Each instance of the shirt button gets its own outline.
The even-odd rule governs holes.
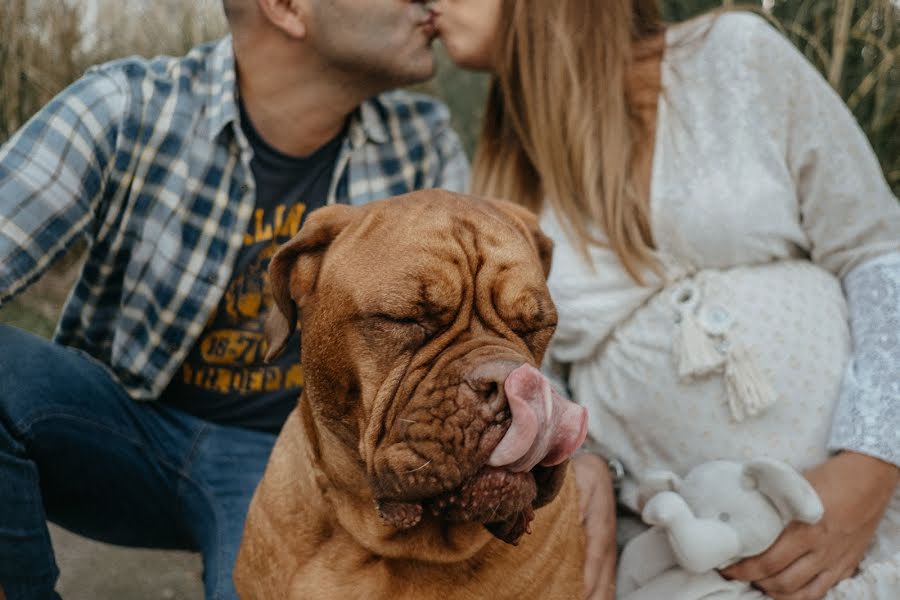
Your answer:
[[[717,305],[703,307],[699,316],[701,324],[706,332],[712,335],[724,335],[730,328],[734,320],[732,316],[724,307]]]

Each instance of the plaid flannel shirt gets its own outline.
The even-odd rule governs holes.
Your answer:
[[[134,399],[154,399],[161,393],[192,346],[229,283],[235,261],[255,205],[254,184],[250,166],[252,151],[239,126],[234,61],[230,37],[200,46],[182,58],[126,59],[96,67],[56,97],[0,149],[0,305],[34,281],[81,235],[90,241],[85,265],[64,308],[53,339],[59,343],[81,349],[107,366]],[[353,115],[334,171],[328,201],[357,204],[430,186],[462,191],[467,183],[469,165],[443,105],[427,97],[396,90],[364,102]]]

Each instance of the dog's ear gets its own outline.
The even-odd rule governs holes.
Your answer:
[[[272,258],[268,268],[269,279],[275,305],[266,322],[265,333],[268,349],[265,359],[268,362],[280,354],[290,336],[296,328],[298,306],[302,306],[303,299],[314,289],[322,258],[328,247],[349,222],[355,208],[345,205],[337,204],[318,209],[310,213],[300,231],[290,240],[281,246]]]
[[[541,231],[538,218],[533,212],[522,206],[506,200],[490,199],[491,203],[502,212],[511,217],[523,226],[534,242],[535,248],[542,265],[545,278],[549,275],[552,260],[553,244],[552,240]]]

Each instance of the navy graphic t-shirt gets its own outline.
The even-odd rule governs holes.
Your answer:
[[[281,356],[270,364],[265,364],[264,324],[269,313],[274,307],[267,272],[269,261],[279,246],[293,237],[309,212],[325,204],[332,175],[345,131],[309,156],[295,157],[283,154],[266,143],[255,130],[241,105],[242,128],[254,152],[251,168],[256,184],[256,205],[229,287],[188,356],[161,397],[161,401],[212,422],[277,432],[296,403],[304,382],[303,371],[299,359],[299,324]]]

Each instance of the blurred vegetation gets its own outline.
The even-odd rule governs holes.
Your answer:
[[[64,87],[79,77],[91,65],[134,54],[149,56],[160,54],[181,55],[198,42],[221,36],[225,29],[220,0],[156,0],[152,2],[139,0],[1,0],[0,5],[0,143],[6,140],[34,113]]]
[[[226,31],[219,0],[127,0],[0,0],[0,142],[6,140],[38,109],[93,64],[127,55],[182,54],[197,43],[218,37]],[[801,50],[843,96],[875,148],[894,193],[900,195],[900,8],[896,0],[756,0],[741,4],[731,0],[662,0],[665,18],[677,22],[718,7],[755,9],[767,15]],[[438,76],[414,89],[439,96],[450,106],[454,124],[471,156],[474,149],[487,85],[486,75],[463,71],[453,66],[438,45]],[[0,311],[0,321],[11,321],[46,334],[55,319],[55,310],[64,295],[56,284],[46,289],[36,288]],[[70,259],[55,269],[70,277],[76,261]],[[54,296],[53,302],[34,301],[48,295]]]

